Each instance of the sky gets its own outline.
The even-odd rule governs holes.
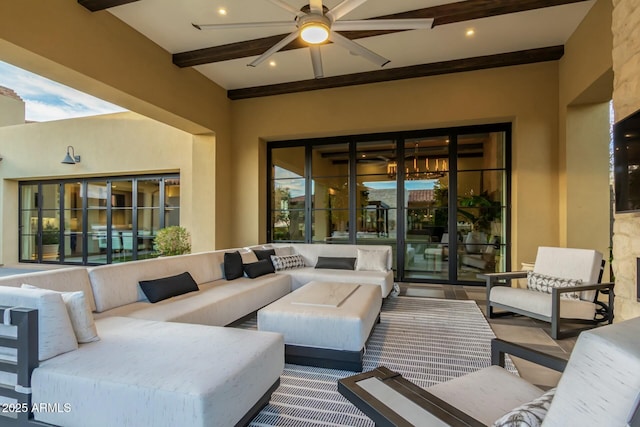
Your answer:
[[[125,109],[45,78],[0,61],[0,85],[13,90],[25,101],[25,120],[40,122],[105,114],[126,111]]]

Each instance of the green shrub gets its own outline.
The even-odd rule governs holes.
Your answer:
[[[190,234],[184,227],[178,226],[169,226],[158,231],[154,241],[154,249],[164,256],[170,256],[190,253],[191,249]]]

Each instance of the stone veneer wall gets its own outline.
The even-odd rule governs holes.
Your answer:
[[[616,122],[640,109],[640,3],[636,0],[613,0],[614,7],[612,20],[614,85],[613,99]],[[620,214],[615,216],[613,244],[613,253],[614,259],[613,266],[616,284],[616,320],[622,320],[640,316],[640,305],[637,301],[636,288],[636,258],[640,257],[640,214]]]

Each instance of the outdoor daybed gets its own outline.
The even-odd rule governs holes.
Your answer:
[[[0,306],[12,308],[5,317],[4,334],[15,334],[15,328],[7,325],[21,322],[22,310],[14,307],[37,308],[38,324],[39,352],[34,358],[33,344],[22,344],[18,365],[26,373],[12,378],[0,377],[0,382],[12,384],[15,390],[0,395],[26,402],[55,404],[63,410],[39,411],[21,416],[56,425],[73,426],[94,426],[245,425],[265,405],[278,384],[284,365],[284,344],[281,334],[222,327],[249,314],[291,292],[293,281],[301,287],[306,277],[377,284],[385,297],[392,288],[391,251],[389,247],[359,247],[355,245],[280,245],[261,249],[278,253],[272,263],[290,257],[302,259],[303,266],[250,277],[223,278],[226,269],[225,258],[240,255],[245,265],[258,262],[255,253],[249,249],[231,249],[86,268],[76,267],[0,278]],[[148,299],[158,295],[143,293],[140,282],[150,282],[155,290],[183,281],[190,282],[196,289],[152,303]],[[344,262],[346,258],[358,259],[358,255],[367,257],[359,266],[380,269],[375,271],[326,268],[313,268],[311,261],[331,267],[333,262]],[[0,340],[0,359],[16,360],[15,351],[7,353],[8,340]],[[41,289],[23,289],[21,285],[30,285]],[[0,375],[7,366],[0,363]]]

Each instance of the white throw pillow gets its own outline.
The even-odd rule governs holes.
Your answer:
[[[251,250],[244,252],[240,252],[243,264],[248,264],[256,262],[258,262],[258,260],[256,254],[252,251]]]
[[[387,266],[388,252],[385,250],[373,250],[357,249],[357,253],[356,270],[361,271],[377,271],[386,272],[388,271]]]
[[[84,292],[80,291],[72,292],[62,292],[52,291],[60,294],[64,302],[78,343],[86,343],[100,340],[97,331],[91,311],[85,297]],[[22,284],[22,288],[27,289],[41,289],[28,284]]]
[[[0,300],[2,305],[12,307],[24,307],[38,310],[38,334],[39,346],[38,359],[42,361],[70,351],[76,350],[78,345],[67,310],[60,294],[49,290],[39,289],[25,289],[13,287],[0,286]],[[1,332],[10,336],[15,336],[15,327],[2,325]],[[14,357],[16,351],[12,349]]]
[[[292,255],[294,254],[293,249],[290,245],[285,247],[277,247],[273,248],[275,251],[276,256],[287,256]]]

